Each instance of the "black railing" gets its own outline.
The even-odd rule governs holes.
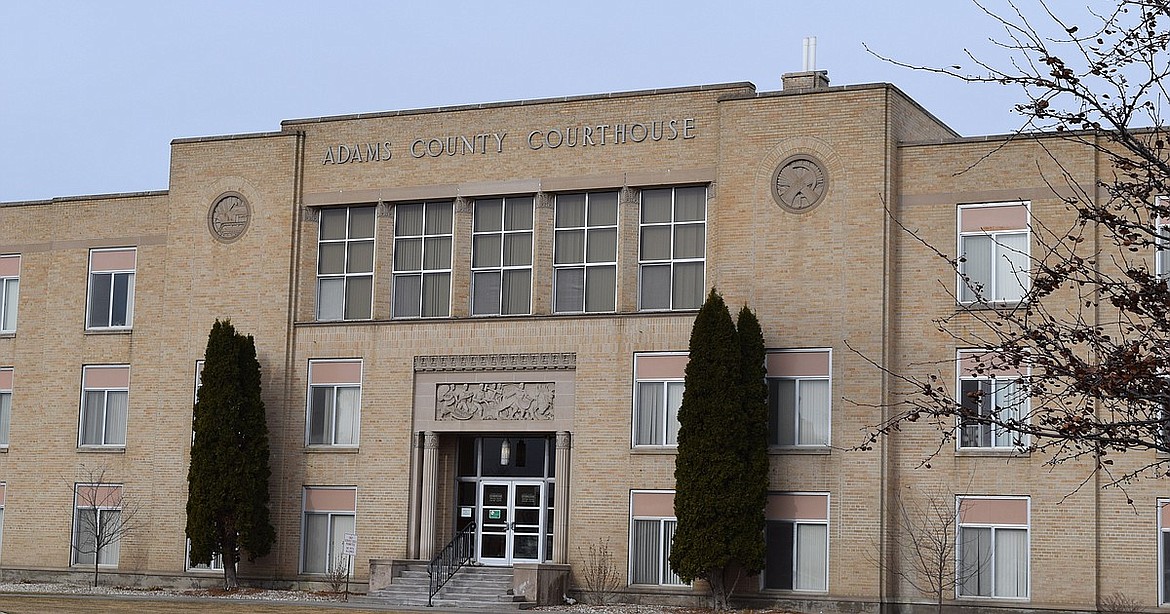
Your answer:
[[[428,564],[428,573],[430,577],[430,584],[428,600],[428,607],[432,607],[432,599],[449,579],[465,564],[471,561],[474,557],[476,522],[471,522],[458,533]]]

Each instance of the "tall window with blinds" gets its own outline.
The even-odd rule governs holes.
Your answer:
[[[674,491],[632,491],[631,496],[631,512],[629,584],[640,585],[686,586],[684,582],[671,570],[669,560],[671,547],[677,524],[673,509]]]
[[[453,203],[449,201],[430,201],[426,202],[400,204],[395,206],[393,318],[446,317],[450,315],[451,275],[453,224]]]
[[[361,396],[362,360],[313,360],[309,366],[309,380],[308,409],[306,425],[306,437],[308,446],[332,446],[353,447],[359,444],[359,423]]]
[[[1020,382],[1029,374],[1025,370],[996,367],[993,354],[980,351],[958,351],[959,384],[959,399],[964,409],[960,427],[959,448],[996,448],[1008,450],[1023,447],[1029,439],[1025,435],[992,423],[992,420],[1007,424],[1018,423],[1023,424],[1029,413],[1030,401]]]
[[[828,592],[828,547],[829,495],[824,493],[792,493],[788,494],[769,494],[766,509],[766,558],[763,579],[764,588],[771,589],[814,592]]]
[[[961,303],[1011,303],[1020,301],[1030,287],[1029,202],[1012,202],[958,206],[959,238],[959,298]]]
[[[334,320],[358,320],[371,319],[374,260],[375,206],[321,209],[319,221],[317,296],[317,319],[325,321]]]
[[[128,397],[130,382],[130,367],[125,365],[85,366],[82,377],[82,391],[78,447],[124,447],[126,443],[128,402]]]
[[[828,446],[830,442],[831,390],[830,382],[831,352],[828,348],[807,350],[790,350],[769,352],[766,359],[767,371],[769,418],[769,443],[773,446]]]
[[[640,260],[639,289],[639,310],[679,310],[698,309],[703,301],[705,290],[705,255],[707,190],[704,186],[646,189],[641,191],[639,256]]]
[[[613,312],[616,306],[618,191],[557,195],[555,204],[554,287],[554,311],[558,313]]]
[[[1024,497],[958,497],[959,526],[958,545],[958,596],[1026,599],[1029,595],[1029,499]]]
[[[635,372],[633,397],[633,443],[634,447],[649,446],[676,446],[679,427],[678,414],[684,389],[685,368],[689,357],[682,353],[635,354],[634,362]]]
[[[531,313],[531,303],[534,200],[532,196],[477,199],[474,204],[473,222],[472,281],[472,315],[522,315]]]

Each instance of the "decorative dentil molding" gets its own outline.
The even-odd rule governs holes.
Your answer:
[[[442,372],[548,370],[576,370],[576,353],[527,353],[523,354],[448,355],[434,356],[415,356],[413,369],[417,372]]]

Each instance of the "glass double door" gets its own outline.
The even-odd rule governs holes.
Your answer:
[[[486,565],[508,566],[516,562],[539,562],[543,559],[544,511],[542,505],[544,498],[544,482],[519,480],[492,480],[484,479],[479,484],[478,500],[479,504],[477,530],[479,561]]]

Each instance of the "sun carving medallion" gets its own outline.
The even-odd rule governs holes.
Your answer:
[[[782,209],[795,213],[807,212],[822,202],[827,192],[827,175],[822,164],[815,158],[805,155],[795,155],[786,159],[778,165],[772,176],[771,191],[773,198]]]

